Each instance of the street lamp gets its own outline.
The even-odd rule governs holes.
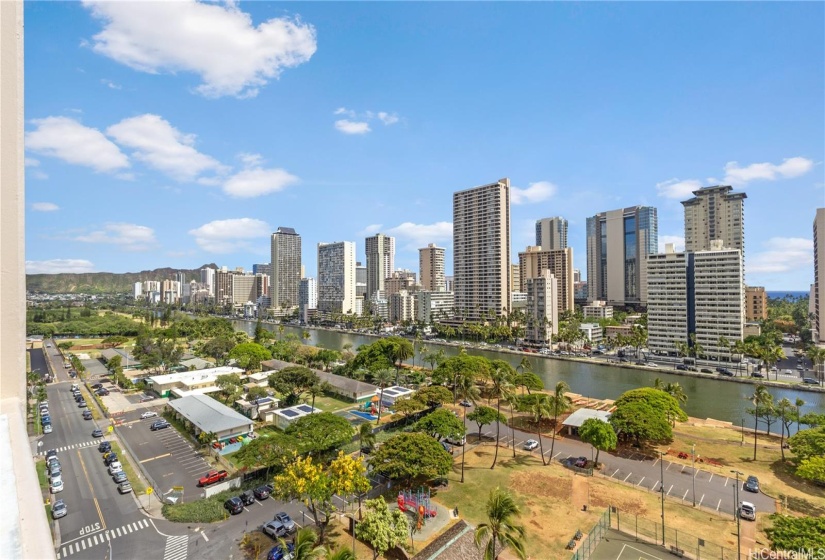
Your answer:
[[[696,477],[695,468],[695,442],[692,446],[692,474],[693,496],[693,506],[694,508],[696,505],[695,495],[696,497],[695,488],[695,481]]]
[[[734,469],[729,472],[735,473],[736,480],[736,484],[734,488],[734,498],[735,504],[734,514],[736,518],[737,528],[737,559],[740,559],[741,549],[740,522],[739,499],[739,475],[743,475],[743,473]]]
[[[664,488],[665,484],[664,483],[663,452],[659,451],[660,455],[660,466],[661,486],[660,490],[661,496],[661,505],[662,533],[662,545],[665,546],[665,523],[664,500],[664,495],[665,497]]]

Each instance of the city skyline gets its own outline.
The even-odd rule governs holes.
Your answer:
[[[813,281],[812,208],[823,206],[823,37],[821,4],[557,5],[361,5],[240,3],[235,7],[190,3],[130,5],[87,3],[26,3],[27,272],[137,271],[162,267],[195,268],[209,262],[248,269],[268,259],[270,237],[283,222],[301,231],[307,276],[317,277],[315,248],[318,242],[355,241],[357,258],[364,256],[364,239],[379,232],[396,238],[396,267],[418,270],[419,249],[430,243],[446,248],[445,270],[453,272],[451,193],[509,176],[512,187],[511,257],[535,242],[535,220],[558,215],[568,220],[575,267],[586,271],[585,219],[607,209],[644,205],[658,208],[660,252],[667,241],[684,248],[684,201],[698,188],[719,183],[747,193],[747,283],[773,289],[806,290]],[[215,29],[215,45],[246,64],[224,65],[181,24],[194,16],[205,16]],[[149,49],[158,10],[164,10],[164,41]],[[505,44],[483,42],[478,32],[508,34]],[[286,39],[277,45],[268,44],[264,30]],[[696,42],[696,36],[726,37],[724,41]],[[481,79],[493,80],[494,88],[478,88]],[[182,56],[175,45],[192,47]]]

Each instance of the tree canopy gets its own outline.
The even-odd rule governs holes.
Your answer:
[[[421,418],[415,425],[413,429],[426,433],[433,437],[458,438],[463,437],[466,431],[464,423],[455,415],[451,411],[441,408]]]
[[[384,498],[380,496],[376,499],[365,501],[366,513],[363,518],[355,527],[356,536],[370,545],[373,550],[373,560],[377,559],[379,555],[382,555],[392,548],[402,545],[406,540],[409,528],[408,518],[404,512],[398,509],[390,510]]]
[[[237,365],[247,371],[255,371],[261,369],[261,364],[264,360],[268,360],[272,358],[271,352],[263,346],[254,342],[247,342],[236,345],[229,353],[229,358],[236,360]]]
[[[595,463],[598,465],[599,452],[603,450],[608,451],[615,449],[617,445],[617,437],[612,425],[597,418],[588,418],[579,429],[579,434],[582,441],[591,444],[597,451],[595,459]]]
[[[309,368],[302,366],[290,366],[284,368],[269,375],[268,380],[269,386],[282,396],[283,406],[292,406],[299,403],[302,394],[306,392],[312,387],[320,383],[318,375]]]
[[[285,433],[295,439],[300,453],[325,454],[350,442],[355,434],[355,430],[345,418],[329,412],[321,412],[303,416],[288,426]]]
[[[415,397],[427,406],[431,406],[437,404],[443,404],[452,401],[453,397],[450,391],[446,387],[435,385],[423,387],[416,392]]]
[[[388,440],[372,454],[368,462],[372,470],[391,479],[403,481],[408,487],[415,482],[422,483],[428,480],[445,475],[450,471],[453,463],[453,458],[436,440],[424,433],[415,432],[411,433],[399,433]]]
[[[441,384],[445,383],[452,384],[457,376],[465,376],[475,379],[488,379],[492,370],[492,366],[490,360],[482,356],[478,356],[461,353],[441,361],[432,374],[432,380],[434,384]]]
[[[672,420],[687,421],[687,415],[680,408],[675,398],[661,390],[649,387],[644,387],[625,392],[616,402],[616,410],[611,414],[610,422],[617,434],[634,438],[637,443],[665,443],[672,439]]]
[[[505,416],[494,409],[494,408],[482,405],[477,407],[467,415],[467,419],[476,423],[478,427],[478,437],[480,441],[482,427],[485,425],[491,424],[497,421],[504,423],[508,422]]]
[[[803,460],[815,457],[820,457],[825,456],[825,425],[820,427],[799,431],[788,439],[788,443],[791,451],[799,458]]]

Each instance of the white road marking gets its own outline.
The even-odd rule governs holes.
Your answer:
[[[719,511],[721,505],[721,501],[723,500],[720,499],[716,509],[716,511]]]
[[[616,471],[615,471],[610,475],[611,477],[615,476],[615,474],[621,469],[617,468]]]
[[[204,531],[201,531],[201,534],[206,542],[210,541],[209,540],[207,536]]]
[[[704,494],[703,494],[699,502],[699,505],[701,505],[705,496]]]
[[[686,490],[684,495],[683,496],[682,500],[684,500],[686,497],[688,493],[688,490]]]
[[[671,485],[666,494],[666,495],[670,496],[669,495],[673,487],[673,485]]]
[[[624,480],[624,482],[627,482],[628,478],[631,476],[632,472],[631,473],[630,472]]]
[[[714,474],[715,473],[711,473],[708,482],[712,481]],[[695,477],[695,474],[694,475]]]

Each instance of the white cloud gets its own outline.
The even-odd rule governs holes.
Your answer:
[[[670,243],[674,244],[674,249],[676,252],[680,252],[684,251],[685,243],[685,239],[683,236],[673,235],[659,235],[658,238],[658,253],[664,253],[666,244]]]
[[[257,219],[247,218],[240,218],[236,219],[218,220],[210,222],[188,232],[191,235],[195,237],[195,241],[201,249],[213,253],[231,253],[236,251],[251,250],[261,243],[257,241],[253,243],[249,240],[269,237],[272,231],[271,227],[265,222]]]
[[[406,222],[387,230],[388,235],[394,236],[406,241],[410,248],[419,248],[424,247],[429,243],[445,243],[452,240],[453,232],[453,223],[444,221],[431,224],[417,224],[410,222]]]
[[[742,168],[735,161],[727,163],[724,169],[726,173],[723,183],[738,186],[742,186],[753,180],[776,180],[782,178],[792,178],[800,176],[810,171],[813,167],[813,161],[802,157],[785,158],[781,164],[763,163],[755,163]]]
[[[356,114],[355,111],[344,108],[346,107],[341,107],[337,109],[336,109],[333,114],[336,115],[345,115],[351,118],[356,118]]]
[[[260,88],[279,75],[283,69],[296,66],[309,60],[317,48],[314,28],[298,19],[272,18],[255,27],[249,14],[243,12],[232,1],[222,5],[191,0],[167,2],[118,2],[85,0],[84,4],[103,25],[102,31],[93,37],[93,50],[135,70],[150,73],[190,72],[199,75],[203,83],[196,88],[197,92],[208,97],[231,95],[239,97],[254,97]]]
[[[379,120],[380,120],[386,125],[391,125],[397,123],[400,119],[397,114],[394,113],[390,114],[386,112],[378,112],[377,116]]]
[[[808,269],[813,262],[813,243],[812,239],[774,237],[763,243],[764,250],[752,256],[748,256],[746,267],[748,273],[781,273],[788,272],[803,268]]]
[[[293,184],[298,182],[299,178],[282,169],[276,168],[271,169],[256,168],[243,170],[232,176],[223,184],[223,190],[231,196],[242,198],[256,197],[280,191]]]
[[[145,251],[154,247],[156,243],[155,233],[153,229],[146,226],[126,223],[108,223],[101,229],[92,231],[87,234],[80,235],[74,238],[74,240],[88,243],[101,243],[118,245],[122,251]]]
[[[126,119],[108,128],[107,132],[117,143],[135,150],[133,157],[179,181],[191,181],[205,171],[223,172],[226,168],[211,157],[197,151],[194,147],[195,135],[182,133],[159,115],[146,114]]]
[[[34,158],[32,158],[26,157],[24,161],[26,167],[37,167],[40,165],[40,161]]]
[[[111,89],[119,90],[123,87],[119,85],[110,80],[106,79],[101,79],[101,83],[105,85]]]
[[[241,161],[245,167],[259,167],[263,162],[263,158],[260,154],[250,153],[239,153],[237,157],[241,160]]]
[[[557,187],[552,183],[544,181],[534,183],[530,183],[529,187],[525,189],[515,187],[511,187],[510,192],[510,199],[511,203],[517,205],[527,203],[534,203],[546,200],[553,196],[557,192]]]
[[[382,227],[382,224],[372,224],[367,226],[355,234],[360,237],[362,237],[374,235],[380,231]]]
[[[674,178],[663,182],[655,184],[659,196],[672,199],[687,199],[693,196],[692,192],[703,187],[701,181],[693,179],[689,180],[681,180]]]
[[[371,128],[367,122],[355,121],[351,121],[347,119],[343,119],[335,121],[335,128],[345,134],[353,135],[358,134],[364,134],[370,132]]]
[[[102,134],[99,130],[85,126],[73,119],[65,117],[49,117],[35,120],[30,121],[38,127],[26,133],[25,144],[28,150],[57,158],[69,163],[89,167],[99,172],[110,172],[129,167],[129,161],[119,148]]]
[[[49,274],[72,273],[86,273],[91,272],[95,269],[93,263],[84,259],[54,259],[42,261],[25,261],[26,274]]]
[[[59,210],[59,206],[53,203],[47,202],[36,202],[31,205],[32,209],[36,211],[46,212],[50,212]]]

